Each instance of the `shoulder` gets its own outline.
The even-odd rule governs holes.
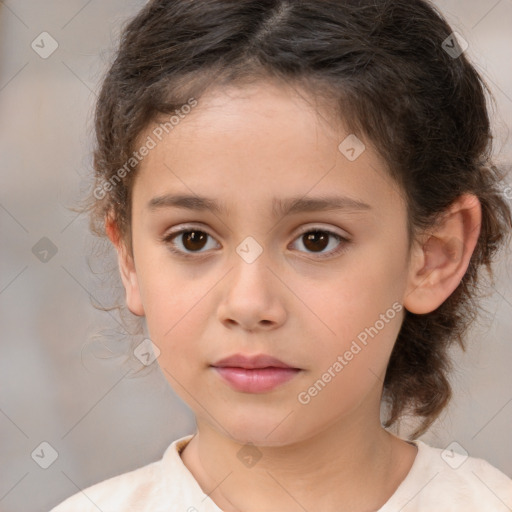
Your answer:
[[[428,511],[432,510],[456,512],[510,512],[512,505],[512,480],[485,460],[460,454],[452,450],[446,450],[432,447],[421,441],[417,440],[418,453],[415,461],[409,473],[392,498],[380,511],[389,512],[388,504],[394,508],[399,502],[404,512]]]
[[[164,503],[169,503],[169,482],[178,485],[183,472],[186,467],[177,463],[176,459],[180,459],[179,452],[193,436],[189,435],[173,442],[167,449],[161,459],[129,472],[105,480],[76,493],[54,508],[49,512],[95,512],[99,510],[106,511],[141,511],[150,510],[156,512],[160,510]]]

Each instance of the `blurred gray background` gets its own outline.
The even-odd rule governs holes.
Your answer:
[[[122,332],[115,315],[96,311],[90,303],[111,304],[105,286],[104,260],[93,257],[95,239],[88,232],[87,219],[69,210],[89,185],[93,106],[100,80],[110,60],[121,25],[145,3],[141,0],[46,0],[0,0],[0,152],[1,156],[0,215],[1,242],[0,277],[0,512],[47,511],[68,496],[92,484],[159,459],[171,441],[194,430],[193,416],[175,395],[156,366],[134,378],[125,375],[135,362],[123,365],[119,357],[105,358],[116,353],[115,330]],[[473,457],[482,457],[512,478],[512,373],[509,366],[512,361],[512,280],[509,272],[511,257],[507,250],[498,266],[495,286],[484,304],[488,313],[470,330],[467,353],[455,351],[456,369],[453,378],[455,396],[449,409],[422,440],[443,449],[455,440]],[[512,161],[512,145],[509,133],[512,122],[512,0],[445,0],[436,2],[469,45],[467,51],[492,88],[496,101],[494,119],[496,130],[495,148],[498,161],[508,166]],[[104,327],[114,332],[114,343],[93,341],[91,336]],[[109,268],[115,268],[115,258],[109,257]],[[503,193],[512,200],[512,190]]]

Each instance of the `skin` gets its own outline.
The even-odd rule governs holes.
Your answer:
[[[409,253],[406,226],[407,210],[399,188],[389,179],[384,161],[365,139],[366,150],[354,161],[349,161],[337,147],[350,133],[315,109],[305,93],[285,85],[267,82],[245,87],[211,91],[143,160],[134,184],[132,202],[132,256],[118,237],[114,219],[107,219],[107,233],[117,248],[128,308],[136,315],[145,315],[152,341],[161,351],[158,362],[169,383],[196,414],[198,432],[180,456],[201,487],[226,512],[297,511],[377,510],[388,500],[411,469],[417,448],[381,428],[380,403],[385,370],[406,310],[399,311],[308,404],[299,403],[298,395],[312,386],[364,330],[373,325],[395,302],[412,312],[422,314],[434,310],[454,291],[465,273],[478,236],[481,219],[480,205],[476,197],[464,194],[452,206],[437,230],[419,234]],[[302,370],[290,381],[269,392],[258,394],[235,391],[209,365],[231,354],[268,354]],[[272,197],[335,195],[345,195],[371,205],[371,209],[305,212],[275,217],[272,213]],[[148,201],[169,192],[211,197],[225,204],[229,214],[169,207],[150,210]],[[191,226],[208,234],[203,249],[175,236],[175,248],[193,255],[188,259],[172,253],[162,238],[172,230]],[[332,235],[326,247],[306,245],[301,229],[308,227],[331,231],[350,240],[336,256],[340,243]],[[264,250],[254,262],[248,264],[235,250],[250,235]],[[252,453],[262,457],[250,468],[236,455],[246,443],[253,443]],[[155,124],[139,140],[145,141]]]

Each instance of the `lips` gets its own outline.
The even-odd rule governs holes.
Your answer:
[[[240,354],[235,354],[235,355],[222,359],[213,364],[214,367],[235,367],[247,369],[260,369],[269,367],[280,368],[292,368],[292,367],[273,357],[264,354],[253,356],[247,356]]]
[[[290,366],[276,358],[266,355],[246,356],[241,354],[237,354],[218,361],[212,365],[215,372],[231,387],[237,391],[248,393],[262,393],[270,391],[294,378],[302,370]]]

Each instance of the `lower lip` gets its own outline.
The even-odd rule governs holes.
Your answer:
[[[249,393],[263,393],[269,391],[290,380],[302,370],[287,368],[281,368],[273,367],[258,369],[246,369],[238,367],[214,367],[221,377],[233,388],[238,391]]]

